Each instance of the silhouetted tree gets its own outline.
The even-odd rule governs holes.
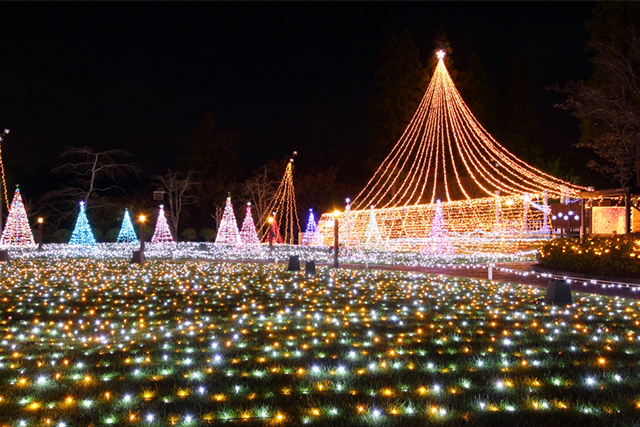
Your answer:
[[[113,209],[119,204],[112,197],[124,195],[125,190],[122,184],[131,176],[138,176],[140,172],[139,166],[132,162],[124,162],[124,158],[133,157],[127,150],[117,149],[102,151],[96,151],[88,147],[67,147],[60,156],[75,159],[53,169],[52,173],[61,175],[61,180],[63,184],[61,189],[49,191],[43,196],[42,201],[47,207],[48,212],[53,213],[52,218],[57,224],[76,212],[77,203],[82,200],[86,203],[87,210],[98,207],[97,211]]]
[[[587,22],[587,28],[591,28],[591,37],[587,44],[587,49],[595,53],[592,61],[594,65],[594,76],[587,82],[570,82],[558,90],[567,94],[568,98],[560,107],[570,110],[572,114],[581,120],[582,139],[576,146],[592,149],[599,159],[591,161],[588,165],[602,173],[621,186],[625,191],[627,202],[627,232],[630,232],[630,186],[640,186],[640,31],[637,27],[640,20],[640,6],[636,3],[600,3],[594,11],[594,19]]]
[[[380,89],[379,93],[369,99],[369,153],[371,157],[368,161],[371,169],[375,169],[394,144],[398,141],[417,108],[426,88],[428,81],[425,70],[422,65],[419,58],[419,50],[413,40],[409,30],[404,30],[399,38],[392,34],[380,51],[379,68],[376,72],[373,81],[374,85]]]
[[[181,214],[185,205],[193,204],[197,202],[197,196],[191,193],[199,185],[193,179],[193,174],[191,171],[185,174],[178,172],[169,171],[166,175],[155,177],[160,189],[166,193],[168,200],[168,207],[165,211],[168,217],[167,221],[172,231],[174,240],[177,240],[178,232],[178,227]]]
[[[495,132],[497,128],[496,99],[488,79],[486,71],[482,64],[478,55],[474,53],[470,57],[466,71],[459,73],[458,89],[465,102],[478,121],[491,133]]]
[[[537,115],[532,100],[533,93],[531,89],[519,56],[515,51],[508,58],[508,65],[502,79],[498,100],[499,126],[496,132],[496,139],[510,151],[532,164],[539,165],[542,158],[541,139],[538,127]]]
[[[221,200],[225,200],[227,193],[235,189],[235,175],[238,169],[239,157],[233,146],[238,135],[232,132],[217,132],[212,112],[206,112],[194,132],[181,143],[187,154],[179,159],[184,171],[194,171],[192,178],[201,184],[194,191],[202,217],[207,218],[215,212],[217,203]]]

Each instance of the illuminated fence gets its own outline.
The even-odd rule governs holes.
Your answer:
[[[504,197],[491,197],[441,203],[442,213],[445,226],[443,232],[434,235],[433,227],[437,204],[416,205],[390,208],[353,211],[347,210],[339,219],[339,241],[346,246],[395,250],[409,250],[436,253],[444,251],[450,246],[457,253],[511,252],[524,249],[544,239],[549,238],[549,234],[547,209],[530,201],[526,196],[508,196]],[[333,245],[334,221],[330,214],[324,214],[319,221],[318,229],[322,237],[322,245]],[[372,230],[374,222],[379,230],[377,238]]]

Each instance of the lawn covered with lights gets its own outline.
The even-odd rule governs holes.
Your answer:
[[[319,268],[316,277],[286,272],[282,265],[175,261],[151,261],[141,266],[118,260],[65,260],[20,260],[2,264],[0,272],[0,424],[16,426],[133,424],[138,425],[205,425],[222,423],[310,425],[540,425],[569,421],[593,425],[633,425],[640,418],[640,369],[637,365],[640,337],[639,302],[575,293],[573,307],[551,307],[539,301],[545,290],[523,286],[395,272]]]

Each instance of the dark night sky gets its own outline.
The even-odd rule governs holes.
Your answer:
[[[431,53],[436,27],[446,25],[456,68],[464,68],[471,53],[476,52],[493,80],[498,80],[512,51],[520,54],[534,93],[548,147],[568,147],[578,139],[577,120],[548,105],[558,97],[544,88],[556,82],[589,78],[591,68],[583,47],[589,33],[583,27],[595,2],[524,2],[306,3],[160,3],[150,2],[128,3],[2,3],[0,33],[0,125],[12,129],[2,149],[5,163],[22,163],[33,171],[41,162],[53,167],[63,146],[89,146],[96,149],[125,148],[137,154],[139,162],[158,172],[172,164],[179,142],[195,128],[203,112],[211,110],[220,129],[239,133],[238,148],[245,168],[257,167],[269,158],[279,158],[296,149],[304,157],[305,147],[362,147],[366,141],[366,97],[375,91],[372,81],[380,49],[390,35],[409,28],[421,50],[423,64]]]

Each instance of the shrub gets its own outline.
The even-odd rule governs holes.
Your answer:
[[[205,228],[200,231],[199,236],[203,239],[209,242],[215,239],[216,235],[216,233],[213,229],[209,228]]]
[[[57,229],[53,235],[52,241],[58,243],[67,243],[70,239],[71,235],[71,231],[66,229]]]
[[[555,270],[597,275],[640,278],[640,235],[636,234],[631,235],[609,236],[593,236],[581,238],[575,238],[555,239],[545,244],[539,251],[539,261],[543,267]]]
[[[105,241],[108,242],[116,242],[120,230],[117,228],[113,228],[109,230],[108,231],[105,236]]]
[[[96,241],[99,242],[101,242],[102,241],[104,236],[102,231],[100,229],[93,227],[92,228],[92,232]]]
[[[192,241],[196,240],[197,236],[195,230],[191,228],[187,228],[180,233],[180,239],[183,241]]]

